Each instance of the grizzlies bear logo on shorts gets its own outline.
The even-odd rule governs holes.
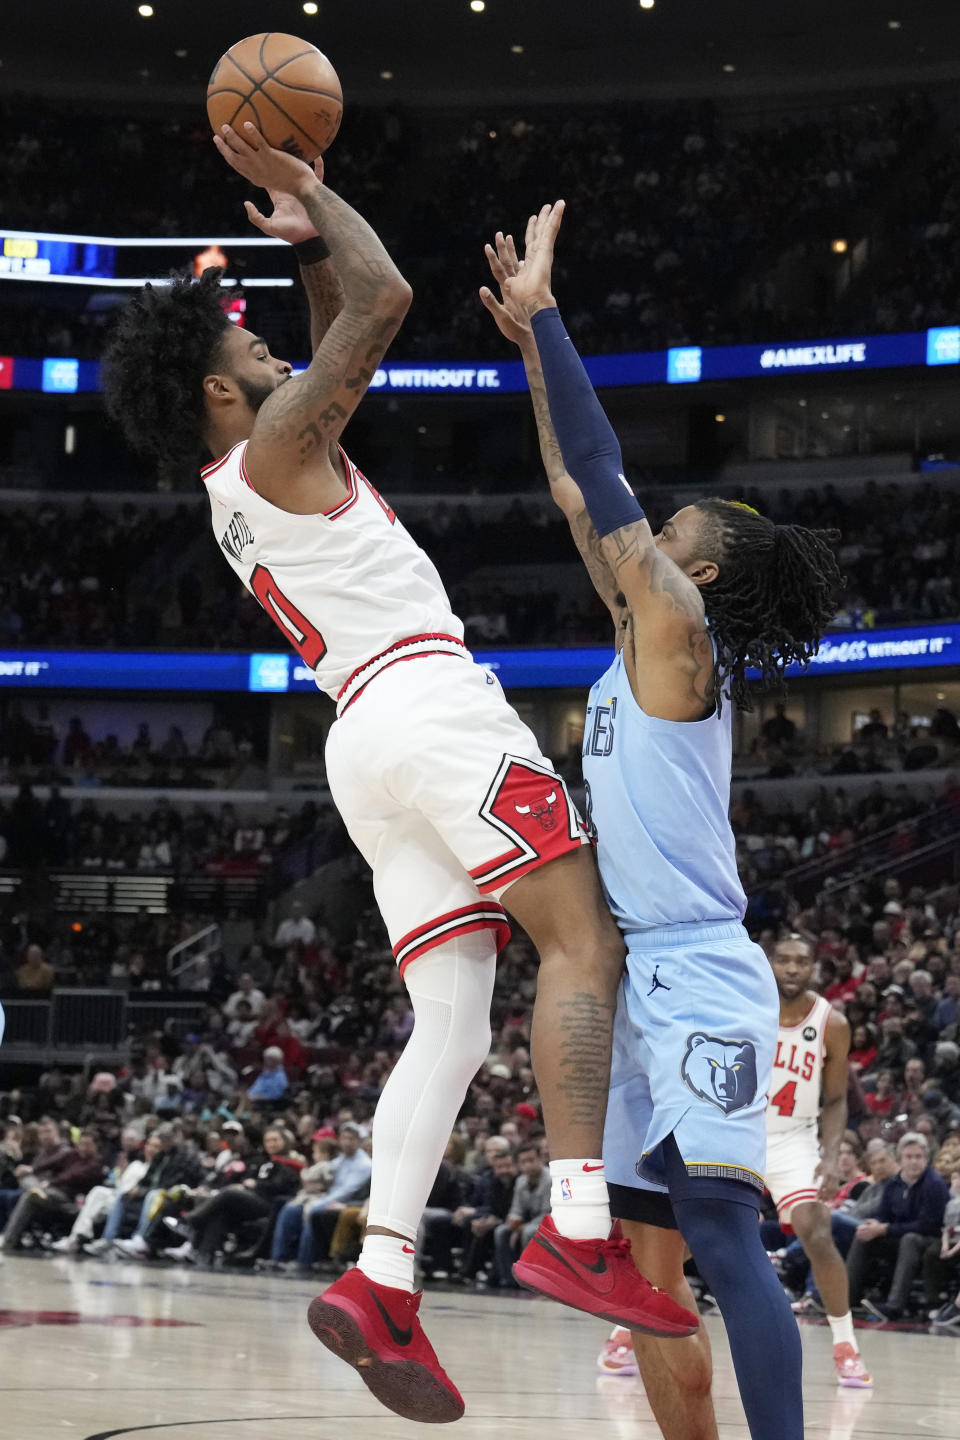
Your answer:
[[[714,1105],[728,1115],[752,1104],[757,1092],[757,1062],[753,1042],[729,1040],[696,1031],[687,1037],[687,1048],[681,1066],[682,1078],[689,1089],[700,1098]]]

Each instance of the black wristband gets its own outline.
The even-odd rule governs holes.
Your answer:
[[[325,241],[319,235],[292,246],[299,266],[306,266],[318,263],[330,257],[330,251]]]

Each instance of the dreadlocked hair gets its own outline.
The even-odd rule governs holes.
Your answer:
[[[202,452],[201,430],[204,414],[202,383],[230,324],[222,308],[219,285],[222,269],[208,268],[196,282],[173,274],[168,285],[147,285],[121,312],[104,353],[101,374],[108,414],[118,422],[131,447],[163,464],[195,465]]]
[[[834,552],[839,532],[776,524],[747,505],[711,498],[696,503],[702,517],[705,558],[715,559],[719,568],[716,580],[700,589],[717,653],[717,703],[724,690],[740,710],[751,710],[746,671],[756,669],[763,688],[783,690],[783,670],[792,663],[805,668],[818,649],[821,635],[836,612],[843,581]]]

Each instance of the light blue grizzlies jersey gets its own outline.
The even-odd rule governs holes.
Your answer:
[[[599,867],[609,905],[624,934],[667,925],[742,921],[747,902],[737,872],[734,841],[728,818],[732,753],[730,701],[725,702],[721,713],[696,722],[672,722],[647,715],[633,697],[622,651],[590,692],[583,745],[583,771],[587,789],[587,819],[597,840]]]

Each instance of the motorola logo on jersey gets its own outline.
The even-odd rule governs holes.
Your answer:
[[[236,561],[241,562],[243,549],[254,542],[254,536],[246,519],[241,512],[237,511],[233,515],[225,533],[220,542],[223,549]]]
[[[817,1031],[815,1027],[811,1025],[804,1027],[802,1034],[805,1042],[813,1042],[817,1037]]]

